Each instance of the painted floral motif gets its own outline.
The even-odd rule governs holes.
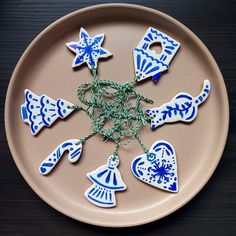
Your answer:
[[[136,75],[138,82],[149,77],[153,77],[152,78],[155,83],[160,77],[162,72],[168,69],[169,64],[175,55],[177,51],[180,46],[180,43],[173,39],[169,36],[154,28],[150,27],[145,34],[137,47],[133,49],[134,62]],[[155,43],[161,43],[162,50],[160,54],[158,54],[153,50],[150,49],[150,46]]]
[[[106,208],[111,207],[115,207],[116,203],[115,191],[122,191],[126,189],[126,186],[122,179],[121,175],[117,167],[119,163],[119,161],[118,157],[110,156],[108,159],[107,164],[100,167],[96,170],[92,172],[87,174],[88,178],[93,182],[93,184],[90,188],[86,190],[85,195],[85,196],[89,201],[95,205]]]
[[[144,182],[148,184],[166,191],[173,192],[178,192],[178,185],[177,166],[176,155],[173,146],[169,143],[163,140],[159,140],[152,145],[147,154],[143,154],[138,156],[132,161],[131,168],[134,175],[139,179]]]
[[[172,171],[172,164],[166,164],[165,161],[160,162],[155,162],[152,168],[150,168],[151,174],[152,177],[157,179],[157,182],[160,183],[163,181],[168,181],[170,180],[168,179],[174,175],[174,173],[170,171]]]
[[[44,127],[50,127],[55,120],[60,117],[62,120],[74,111],[74,109],[67,107],[75,107],[75,105],[63,99],[59,99],[56,101],[46,95],[38,96],[31,91],[27,89],[26,89],[24,94],[25,96],[25,102],[21,107],[21,113],[23,121],[30,125],[31,132],[34,136],[35,135]]]
[[[96,69],[97,67],[97,63],[99,58],[104,58],[108,57],[112,55],[110,52],[103,48],[101,46],[104,40],[104,33],[96,35],[94,38],[91,38],[87,31],[83,28],[80,29],[79,38],[79,42],[72,42],[66,43],[66,46],[72,51],[76,54],[76,55],[73,61],[72,68],[77,67],[83,64],[83,63],[87,63],[87,66],[91,69]]]
[[[186,122],[191,122],[196,118],[198,111],[198,106],[204,102],[208,98],[210,91],[210,82],[209,80],[205,80],[203,84],[203,87],[201,93],[195,98],[190,95],[186,93],[182,92],[176,95],[170,102],[166,103],[159,107],[146,110],[147,115],[151,118],[151,125],[152,129],[154,129],[164,124],[165,123],[171,123],[179,121]]]

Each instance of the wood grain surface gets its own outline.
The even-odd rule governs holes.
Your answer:
[[[30,0],[0,0],[0,7],[0,138],[0,235],[20,235],[24,236],[41,235],[126,235],[130,234],[139,235],[158,235],[193,236],[198,235],[230,236],[236,235],[236,124],[236,50],[235,46],[236,40],[236,0],[177,0],[173,1],[161,0],[135,1],[112,1],[143,5],[160,10],[172,16],[187,26],[204,42],[215,58],[223,74],[227,88],[230,102],[230,126],[227,144],[221,161],[214,174],[206,186],[195,198],[182,208],[173,214],[161,220],[142,226],[123,229],[113,229],[97,227],[78,222],[59,213],[44,202],[32,191],[18,171],[11,156],[6,139],[4,127],[4,105],[7,88],[11,75],[17,62],[25,49],[30,43],[44,28],[57,19],[64,15],[81,8],[101,3],[110,3],[109,1],[73,0],[42,0],[38,1]]]

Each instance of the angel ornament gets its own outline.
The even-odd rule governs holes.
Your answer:
[[[94,171],[91,172],[87,174],[87,176],[93,183],[93,185],[88,189],[87,189],[85,193],[85,197],[93,204],[98,206],[107,208],[108,207],[113,207],[117,204],[116,203],[115,191],[122,191],[126,189],[126,186],[117,167],[119,164],[119,160],[118,156],[110,156],[107,161],[107,164],[100,167]]]

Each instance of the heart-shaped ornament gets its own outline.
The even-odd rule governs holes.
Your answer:
[[[149,150],[148,154],[143,154],[138,156],[132,161],[131,168],[134,175],[140,180],[148,184],[166,191],[173,192],[178,192],[178,184],[177,167],[177,163],[175,151],[172,145],[164,140],[159,140],[153,144]]]

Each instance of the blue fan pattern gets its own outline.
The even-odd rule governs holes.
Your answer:
[[[134,55],[134,60],[136,76],[137,76],[139,81],[152,76],[155,83],[158,80],[162,72],[168,69],[169,64],[172,59],[177,51],[180,45],[179,43],[163,33],[155,29],[150,27],[145,34],[137,47],[133,49]],[[152,50],[149,49],[151,45],[156,42],[160,42],[163,48],[161,53],[159,54]]]

